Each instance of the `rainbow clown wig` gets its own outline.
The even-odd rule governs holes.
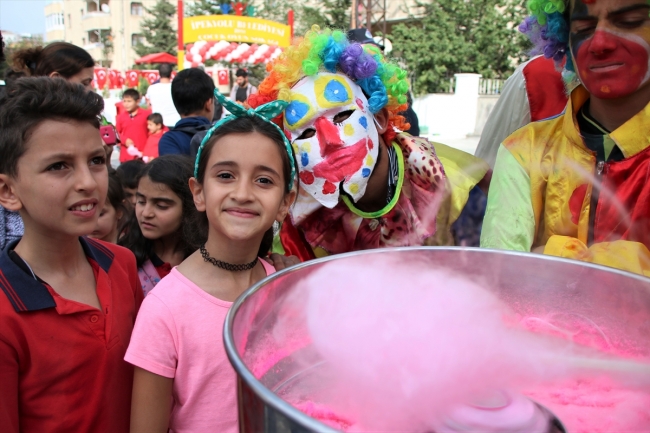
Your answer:
[[[568,0],[529,0],[527,5],[531,15],[525,19],[523,23],[519,26],[519,30],[527,36],[531,41],[534,47],[530,54],[535,55],[542,54],[547,58],[552,58],[559,66],[566,58],[565,70],[573,72],[574,66],[570,55],[566,55],[569,51],[569,9]]]
[[[326,29],[322,30],[317,26],[313,26],[303,39],[290,46],[274,61],[267,65],[268,76],[260,83],[257,94],[250,95],[249,103],[253,108],[276,99],[290,101],[291,87],[305,76],[314,76],[320,72],[343,73],[361,87],[368,100],[370,111],[375,114],[385,107],[389,114],[389,127],[383,138],[389,143],[395,136],[395,128],[403,131],[409,128],[404,117],[398,114],[407,108],[407,99],[406,95],[408,91],[407,72],[400,68],[395,64],[387,61],[378,48],[373,45],[362,45],[349,42],[345,33],[341,31]]]

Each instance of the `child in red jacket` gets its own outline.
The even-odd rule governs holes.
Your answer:
[[[126,89],[123,94],[122,101],[125,111],[119,114],[116,121],[116,126],[122,142],[120,146],[120,163],[135,159],[139,157],[145,146],[147,139],[147,120],[152,111],[138,106],[140,95],[136,89]]]
[[[147,118],[147,128],[149,133],[142,155],[144,162],[148,162],[158,157],[159,155],[158,146],[160,139],[164,133],[168,131],[168,128],[164,125],[162,116],[158,113],[152,113]]]

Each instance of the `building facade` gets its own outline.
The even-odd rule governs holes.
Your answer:
[[[138,56],[132,48],[140,41],[144,42],[144,38],[141,32],[140,24],[146,13],[144,8],[151,8],[157,0],[55,0],[45,6],[46,25],[45,42],[65,41],[84,48],[97,61],[98,65],[123,70],[130,69]],[[172,17],[175,24],[177,18]]]

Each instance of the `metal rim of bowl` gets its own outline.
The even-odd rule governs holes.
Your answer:
[[[239,377],[247,384],[264,403],[298,423],[318,433],[337,433],[341,432],[309,416],[282,399],[262,384],[246,366],[236,350],[232,333],[234,318],[242,304],[251,296],[268,283],[285,275],[296,272],[306,267],[354,256],[386,253],[404,251],[442,250],[447,251],[460,251],[484,254],[492,254],[496,253],[500,255],[532,257],[548,262],[559,262],[607,272],[638,280],[647,284],[650,278],[636,274],[605,266],[547,255],[514,251],[461,247],[437,247],[420,246],[416,247],[405,247],[383,248],[338,254],[312,260],[295,265],[266,277],[245,291],[233,304],[227,314],[223,330],[223,338],[227,356]]]

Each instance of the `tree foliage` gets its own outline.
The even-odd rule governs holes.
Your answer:
[[[335,28],[347,31],[350,25],[351,0],[322,0],[315,6],[309,6],[305,4],[299,6],[299,20],[296,31],[297,34],[303,34],[314,25],[318,25],[322,28],[326,27]]]
[[[504,78],[511,74],[515,65],[525,59],[526,39],[515,29],[523,19],[523,11],[519,2],[515,0],[430,0],[416,2],[422,17],[409,23],[396,25],[392,29],[390,38],[393,43],[393,53],[406,63],[407,68],[412,75],[413,90],[416,94],[442,92],[448,91],[450,78],[456,73],[479,73],[485,78]]]
[[[141,26],[141,30],[147,44],[138,43],[133,49],[140,56],[161,52],[166,52],[173,55],[177,55],[177,32],[171,23],[176,13],[176,6],[167,0],[158,0],[152,8],[145,8],[146,13],[150,16],[142,20]]]

